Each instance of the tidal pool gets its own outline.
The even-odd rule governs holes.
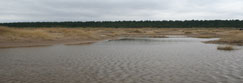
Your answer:
[[[213,39],[206,39],[182,37],[174,37],[170,38],[123,38],[115,40],[108,40],[89,45],[73,45],[75,46],[58,45],[46,47],[14,48],[0,49],[0,83],[243,83],[243,52],[240,46],[238,50],[230,51],[220,51],[216,49],[218,45],[201,43],[202,41],[215,40]]]

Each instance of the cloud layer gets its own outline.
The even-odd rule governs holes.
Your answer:
[[[243,19],[243,0],[0,0],[0,22],[18,22],[41,21],[103,21],[112,20],[110,21],[119,20],[186,20],[197,19],[201,20],[206,19]]]

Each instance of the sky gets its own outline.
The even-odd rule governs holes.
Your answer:
[[[233,19],[238,19],[243,20],[243,0],[0,0],[0,22],[40,22],[46,21],[44,22],[51,21],[107,21],[130,20],[194,20],[212,20],[216,19],[220,20]]]

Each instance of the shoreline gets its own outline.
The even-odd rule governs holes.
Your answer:
[[[123,36],[117,36],[119,37],[108,38],[96,40],[65,40],[65,41],[63,40],[59,41],[61,40],[47,41],[39,41],[33,42],[35,41],[29,42],[15,42],[7,43],[9,42],[4,43],[0,42],[0,49],[7,48],[14,48],[29,47],[44,47],[49,46],[58,45],[58,44],[71,46],[72,45],[86,45],[91,44],[105,40],[111,40],[118,39],[122,37],[125,37]],[[157,37],[153,37],[142,35],[144,36],[135,36],[129,35],[131,36],[125,36],[128,37],[134,37],[149,38],[169,38],[167,37],[168,35],[166,36],[161,37],[161,35],[160,35]],[[196,38],[197,38],[199,37],[184,35],[179,35],[181,36]],[[205,41],[207,42],[202,42],[205,43],[212,43],[209,41]],[[170,36],[179,36],[177,35],[169,35]],[[218,43],[213,43],[216,44]]]
[[[220,44],[239,45],[243,45],[243,31],[238,30],[236,29],[214,28],[209,28],[211,29],[205,28],[57,28],[23,28],[16,28],[0,27],[0,48],[7,48],[26,47],[30,47],[49,46],[58,44],[71,45],[77,45],[90,44],[104,40],[111,39],[115,39],[121,37],[139,37],[160,38],[166,38],[166,35],[184,35],[189,37],[198,38],[220,38],[219,40],[209,41],[205,43],[209,43]]]
[[[31,42],[15,42],[7,43],[9,42],[3,43],[1,41],[0,45],[0,49],[3,48],[13,48],[28,47],[40,47],[51,46],[60,44],[65,45],[82,45],[95,43],[103,40],[85,40],[81,41],[73,40],[66,41],[68,40],[64,41],[60,41],[56,40],[54,41],[41,41],[33,42],[35,41]]]
[[[95,43],[105,40],[112,40],[120,38],[122,36],[117,36],[119,37],[114,37],[101,39],[95,40],[62,40],[46,41],[34,41],[28,42],[24,41],[16,42],[0,42],[0,49],[9,48],[14,48],[29,47],[40,47],[51,46],[60,44],[65,45],[71,46],[72,45],[86,45]],[[155,38],[167,38],[163,36],[164,37],[153,37],[142,35],[144,36],[140,36],[134,35],[136,36],[125,36],[128,37],[140,37]],[[161,36],[160,34],[159,36]]]

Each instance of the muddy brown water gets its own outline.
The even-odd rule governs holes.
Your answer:
[[[212,44],[205,44],[201,41],[207,41],[212,39],[188,38],[180,37],[174,37],[170,38],[128,38],[116,40],[104,41],[89,45],[80,45],[70,46],[60,45],[45,47],[17,48],[0,49],[0,83],[243,83],[243,54],[242,47],[239,47],[239,50],[229,51],[220,51],[216,49],[218,45]]]

